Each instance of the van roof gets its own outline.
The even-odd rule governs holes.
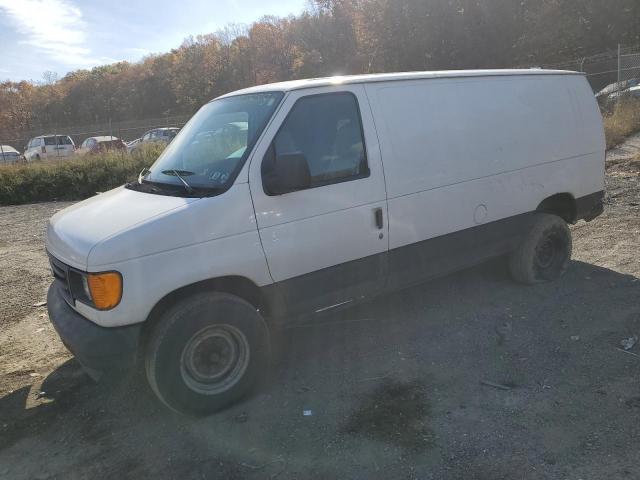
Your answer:
[[[63,134],[44,134],[46,135],[41,135],[33,138],[37,138],[54,137],[69,137],[69,135]]]
[[[248,93],[255,93],[275,91],[288,91],[308,88],[329,86],[339,84],[349,84],[409,80],[443,78],[470,77],[499,76],[540,75],[584,75],[583,73],[571,71],[532,68],[530,69],[496,69],[474,70],[450,70],[372,74],[352,75],[305,79],[280,82],[261,85],[231,92],[218,98]]]

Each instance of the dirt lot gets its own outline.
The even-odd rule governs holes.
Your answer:
[[[544,479],[637,479],[640,460],[640,345],[626,353],[618,349],[620,340],[640,333],[640,162],[629,159],[631,153],[640,151],[640,135],[609,155],[606,213],[593,222],[574,226],[574,260],[566,277],[553,284],[526,288],[512,283],[501,260],[289,329],[286,335],[286,350],[263,389],[240,405],[204,420],[185,419],[159,406],[138,374],[120,383],[93,384],[65,350],[48,323],[45,306],[33,306],[44,300],[50,274],[43,248],[43,230],[48,217],[66,204],[56,203],[0,208],[0,478],[208,478],[293,479],[297,478]],[[482,380],[509,387],[508,391],[481,384]]]

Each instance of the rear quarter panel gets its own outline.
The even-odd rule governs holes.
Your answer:
[[[603,189],[604,144],[601,123],[596,116],[597,107],[592,94],[584,88],[586,80],[580,75],[515,76],[442,79],[372,84],[366,86],[379,135],[388,193],[391,249],[534,210],[543,199],[556,193],[568,192],[577,198]]]

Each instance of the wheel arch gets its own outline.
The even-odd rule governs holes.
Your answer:
[[[262,313],[263,317],[267,318],[271,316],[273,308],[270,300],[260,287],[251,280],[245,277],[239,276],[223,276],[193,283],[179,288],[167,294],[155,304],[143,325],[141,340],[145,342],[153,328],[160,318],[162,313],[178,302],[192,295],[203,292],[218,292],[232,294],[247,301]]]
[[[535,210],[538,212],[543,212],[557,215],[564,219],[568,223],[575,223],[577,220],[577,208],[576,201],[573,195],[566,192],[565,192],[552,195],[542,200]]]

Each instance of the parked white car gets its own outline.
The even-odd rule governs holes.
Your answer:
[[[512,277],[528,285],[558,279],[568,267],[573,244],[567,224],[595,218],[603,209],[605,143],[601,116],[584,74],[539,70],[485,70],[371,75],[295,81],[265,85],[224,95],[203,106],[151,167],[134,182],[67,208],[50,219],[46,243],[55,277],[48,294],[49,316],[64,342],[90,372],[133,368],[136,358],[142,358],[150,386],[165,404],[181,413],[208,414],[238,400],[264,376],[271,355],[273,331],[285,321],[355,303],[502,255],[508,256]]]
[[[8,145],[0,145],[0,163],[14,163],[19,161],[22,157],[18,151],[14,148]]]
[[[70,157],[75,154],[75,146],[71,137],[67,135],[43,135],[31,139],[25,149],[24,156],[27,161],[36,161],[48,159],[58,159]]]

